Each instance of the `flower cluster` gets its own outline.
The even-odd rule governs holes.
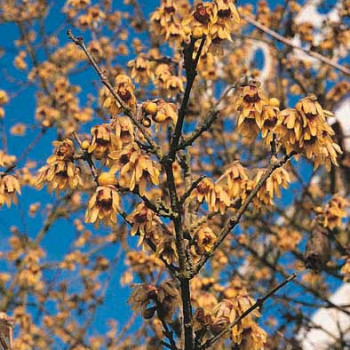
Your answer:
[[[99,224],[100,221],[107,225],[111,225],[116,224],[117,220],[117,214],[120,209],[120,197],[114,185],[107,185],[105,186],[98,186],[89,201],[87,210],[85,216],[85,221],[88,223],[94,223]]]
[[[323,211],[322,215],[323,219],[323,225],[331,230],[332,230],[337,227],[341,229],[342,223],[342,219],[346,217],[347,215],[346,208],[349,204],[347,200],[339,195],[334,195],[331,199],[327,204]]]
[[[183,11],[181,11],[177,1],[171,0],[162,0],[161,6],[155,11],[151,17],[151,30],[158,36],[161,41],[167,41],[174,46],[178,46],[184,42],[189,42],[190,38],[199,39],[206,35],[206,50],[215,51],[220,44],[225,40],[231,41],[231,33],[236,29],[235,24],[240,24],[240,17],[236,8],[234,0],[216,0],[213,2],[204,2],[200,1],[196,3],[192,9],[183,6]]]
[[[279,101],[275,98],[267,98],[261,88],[259,83],[255,81],[251,81],[236,89],[234,100],[234,108],[238,114],[237,125],[238,130],[244,138],[243,141],[248,142],[256,138],[260,130],[263,139],[268,146],[276,135],[276,142],[284,148],[288,154],[292,152],[304,154],[308,159],[313,159],[316,168],[320,165],[325,165],[326,169],[330,170],[332,164],[337,165],[337,156],[342,153],[341,148],[331,139],[335,134],[333,130],[327,123],[326,118],[332,114],[322,108],[314,94],[301,99],[296,105],[294,109],[289,108],[279,111]]]
[[[21,194],[20,184],[16,176],[7,174],[8,175],[1,175],[0,178],[0,207],[2,207],[2,205],[6,203],[7,207],[11,207],[10,206],[12,202],[16,204],[17,204],[17,193]]]
[[[210,311],[201,307],[196,309],[194,316],[194,328],[197,334],[205,334],[209,329],[212,335],[218,335],[228,327],[243,313],[254,304],[254,300],[249,296],[245,288],[240,285],[234,285],[230,288],[224,290],[231,291],[226,294],[226,298],[217,303]],[[236,345],[243,349],[254,349],[259,350],[263,348],[266,343],[267,337],[266,332],[258,326],[255,319],[261,315],[257,310],[254,310],[240,322],[232,328],[230,337],[233,345]]]
[[[127,188],[131,191],[134,191],[135,187],[138,186],[138,191],[142,197],[146,192],[147,183],[151,182],[155,185],[159,185],[159,178],[160,170],[159,165],[154,162],[149,155],[143,153],[137,145],[136,143],[131,143],[126,147],[119,151],[113,151],[109,156],[113,164],[111,168],[111,172],[120,172],[120,185]]]
[[[49,157],[46,165],[39,169],[36,183],[36,187],[40,189],[47,183],[50,192],[54,190],[58,191],[62,191],[66,189],[73,189],[82,184],[80,173],[81,173],[80,168],[75,165],[73,160],[74,152],[74,145],[72,141],[66,138],[64,141],[54,141],[53,144],[56,148],[53,156]]]
[[[116,137],[112,130],[111,126],[108,124],[101,124],[103,125],[98,125],[91,128],[91,140],[87,149],[88,153],[91,153],[96,159],[101,160],[106,160],[109,153],[116,147],[117,143]]]
[[[322,164],[330,171],[332,163],[337,166],[337,156],[342,153],[340,147],[331,139],[334,134],[334,130],[326,123],[326,117],[332,113],[323,110],[314,94],[302,99],[296,104],[295,109],[287,109],[280,112],[277,124],[275,131],[279,142],[286,148],[287,153],[295,152],[304,154],[308,159],[314,159],[314,164],[315,168]]]

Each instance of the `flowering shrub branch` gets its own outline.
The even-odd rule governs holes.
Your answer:
[[[112,1],[66,0],[63,7],[55,3],[54,12],[46,2],[35,0],[23,3],[4,0],[0,5],[0,21],[18,30],[19,36],[3,54],[14,62],[6,71],[5,90],[0,90],[0,208],[16,212],[16,223],[4,226],[10,244],[0,255],[1,266],[9,266],[0,271],[0,310],[13,315],[17,329],[14,340],[0,328],[0,340],[18,350],[60,348],[124,350],[147,345],[148,349],[201,350],[212,348],[254,350],[285,348],[291,344],[303,348],[305,339],[299,333],[314,326],[311,311],[321,307],[349,315],[348,307],[330,300],[334,285],[350,279],[348,223],[350,158],[341,109],[350,85],[343,77],[350,73],[341,60],[349,50],[349,32],[342,24],[350,14],[349,2],[336,5],[336,15],[323,26],[305,21],[304,7],[294,0],[283,7],[271,8],[268,1],[258,1],[255,11],[249,4],[238,4],[233,0],[189,1],[162,0],[150,6],[151,16],[147,19],[138,1],[128,0],[119,8]],[[14,137],[22,137],[27,147],[17,156]],[[64,18],[59,28],[49,28],[53,13]],[[26,118],[8,126],[15,118],[6,115],[33,115],[33,122],[28,123]],[[101,82],[95,85],[87,82],[91,67]],[[266,300],[273,297],[271,312],[260,310]],[[339,335],[327,334],[334,340],[346,345],[342,330]],[[258,58],[257,49],[265,56],[263,68],[257,69]],[[257,301],[252,298],[261,295],[283,277],[283,281]],[[28,91],[33,104],[21,99],[21,91]],[[129,298],[123,302],[122,287],[128,288]],[[103,305],[105,312],[101,318],[97,310]],[[45,187],[48,193],[31,194]],[[32,140],[32,130],[41,130]],[[285,287],[283,296],[274,294]],[[307,55],[295,56],[295,50]],[[52,150],[46,146],[52,140]]]

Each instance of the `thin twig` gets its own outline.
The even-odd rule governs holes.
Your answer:
[[[211,126],[216,119],[219,114],[218,107],[220,104],[232,89],[235,89],[236,85],[232,85],[227,88],[217,102],[204,118],[202,122],[200,122],[192,133],[187,137],[185,137],[178,147],[179,150],[183,149],[193,144],[194,141],[202,135],[205,131],[209,130]]]
[[[71,133],[79,145],[83,152],[83,157],[82,157],[88,164],[92,175],[96,183],[98,184],[98,173],[90,154],[85,150],[82,147],[82,143],[79,137],[76,132]]]
[[[290,40],[286,38],[274,31],[262,24],[252,18],[248,16],[243,16],[244,20],[257,28],[263,32],[271,36],[277,40],[295,49],[303,52],[310,56],[315,58],[324,63],[340,71],[346,75],[350,75],[350,69],[322,55],[317,52],[307,49],[301,47],[295,44]]]

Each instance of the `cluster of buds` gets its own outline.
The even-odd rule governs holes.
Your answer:
[[[156,131],[157,131],[160,125],[161,126],[175,125],[177,120],[177,112],[175,104],[166,102],[162,100],[157,100],[153,101],[147,101],[142,104],[142,108],[144,116],[143,117],[142,122],[144,126],[149,127],[151,126],[151,121],[155,121]]]

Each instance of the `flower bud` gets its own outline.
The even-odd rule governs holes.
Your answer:
[[[145,126],[147,128],[151,126],[151,119],[147,117],[144,117],[141,122],[142,122],[143,126]]]
[[[81,143],[81,147],[83,150],[87,150],[90,146],[90,145],[89,141],[85,140]]]
[[[116,184],[116,180],[114,175],[108,172],[104,172],[100,174],[98,178],[98,182],[100,186],[105,186],[112,185]]]
[[[158,107],[156,103],[152,102],[146,102],[145,104],[144,102],[143,108],[146,113],[152,115],[156,115],[157,113]]]
[[[199,39],[203,37],[203,29],[200,27],[196,27],[193,29],[192,36],[195,39]]]

